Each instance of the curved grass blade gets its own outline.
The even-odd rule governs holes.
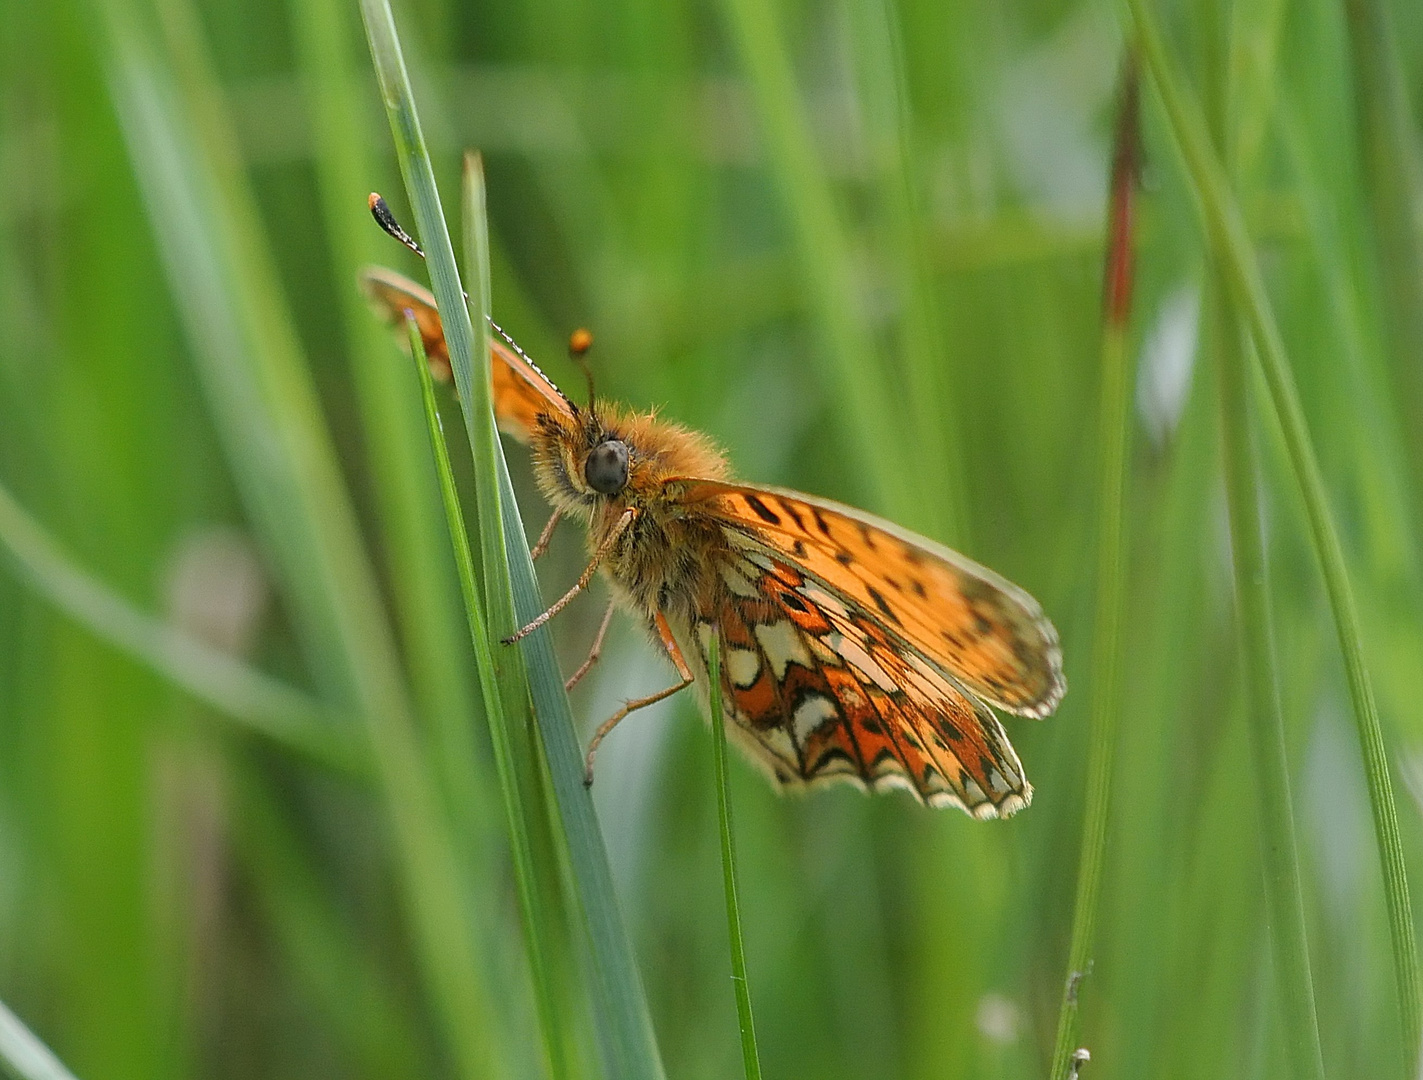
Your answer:
[[[1181,83],[1146,0],[1125,0],[1144,58],[1164,103],[1172,136],[1181,153],[1198,202],[1203,227],[1216,253],[1229,295],[1251,337],[1274,412],[1281,427],[1288,457],[1302,496],[1312,541],[1326,586],[1344,664],[1363,759],[1388,914],[1404,1061],[1413,1062],[1423,1021],[1412,910],[1385,743],[1363,654],[1359,621],[1340,542],[1283,341],[1245,225],[1223,169],[1211,146],[1200,108]]]
[[[8,549],[17,569],[36,591],[91,632],[230,719],[281,746],[343,772],[368,773],[369,763],[349,738],[342,738],[337,723],[315,700],[194,637],[145,614],[73,563],[55,542],[14,500],[6,489],[0,487],[0,545]]]
[[[726,744],[720,674],[721,666],[718,635],[712,634],[709,659],[710,703],[715,780],[717,788],[719,826],[732,972],[746,1080],[760,1080],[761,1070],[756,1040],[744,951],[735,865],[735,849],[730,810]]]

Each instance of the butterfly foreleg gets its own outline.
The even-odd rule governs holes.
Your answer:
[[[601,562],[607,557],[618,540],[638,514],[637,509],[630,507],[623,513],[596,550],[586,569],[571,589],[540,615],[509,637],[502,639],[502,643],[507,645],[515,643],[542,626],[561,611],[580,593],[587,587]]]
[[[566,692],[571,691],[576,684],[587,674],[599,657],[601,653],[605,637],[616,609],[616,600],[610,600],[588,655],[584,662],[566,682],[565,687]]]
[[[680,682],[651,695],[625,702],[614,714],[597,729],[591,740],[586,754],[585,785],[592,786],[594,758],[600,743],[614,727],[630,713],[665,699],[687,687],[694,681],[694,676],[673,635],[664,615],[659,611],[654,622],[661,642],[680,677]]]
[[[536,561],[548,550],[555,530],[564,513],[561,509],[554,509],[534,546],[530,552],[531,560]]]

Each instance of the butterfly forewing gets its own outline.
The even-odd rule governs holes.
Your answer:
[[[909,646],[978,697],[1013,713],[1038,717],[1052,712],[1066,690],[1056,633],[1033,598],[991,571],[946,548],[865,513],[829,501],[779,489],[713,481],[688,481],[688,499],[705,500],[736,533],[753,536],[853,609],[871,613],[891,638]]]
[[[491,344],[491,374],[494,411],[501,430],[525,443],[529,441],[539,414],[552,412],[564,416],[572,415],[572,407],[565,397],[539,369],[496,339]],[[451,375],[450,359],[434,297],[428,290],[397,273],[380,267],[368,267],[360,273],[361,286],[379,314],[396,328],[408,310],[413,316],[420,331],[432,374],[439,380],[449,382]]]

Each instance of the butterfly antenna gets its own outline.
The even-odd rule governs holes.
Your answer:
[[[588,392],[588,407],[590,415],[596,420],[596,404],[594,378],[591,366],[587,358],[587,354],[593,343],[593,335],[588,329],[580,327],[572,332],[569,339],[568,350],[570,358],[584,373]]]
[[[368,205],[373,218],[382,230],[420,257],[426,260],[426,254],[417,241],[398,223],[385,200],[378,193],[372,192],[368,198]],[[505,330],[490,317],[486,316],[489,325],[500,338],[522,359],[538,370],[537,365]],[[587,339],[581,351],[586,352],[592,341],[592,336],[587,330],[578,331]],[[590,372],[588,376],[591,401],[592,378]],[[467,305],[469,301],[468,294],[461,290]],[[570,343],[571,352],[574,346]]]
[[[375,221],[386,233],[401,243],[423,259],[426,258],[425,252],[418,243],[396,220],[382,196],[372,191],[368,198],[368,206]]]

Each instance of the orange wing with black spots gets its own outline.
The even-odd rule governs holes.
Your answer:
[[[1033,598],[995,573],[949,549],[861,511],[829,501],[781,489],[705,480],[686,480],[688,498],[710,509],[732,533],[749,537],[795,567],[848,610],[869,617],[891,643],[919,657],[982,700],[1018,715],[1041,717],[1053,712],[1066,690],[1056,632]]]
[[[794,787],[842,779],[876,791],[897,787],[907,789],[931,806],[958,806],[977,817],[1007,816],[1027,805],[1032,795],[1018,758],[992,711],[970,692],[886,632],[878,616],[848,604],[757,539],[738,532],[719,570],[724,584],[710,609],[698,612],[692,637],[705,674],[712,634],[720,636],[723,696],[736,740],[783,785]]]
[[[539,415],[552,412],[566,417],[574,415],[575,409],[561,391],[532,363],[496,339],[491,341],[491,373],[494,410],[500,429],[523,442],[528,443]],[[412,314],[420,331],[432,375],[443,383],[451,381],[451,362],[435,300],[430,292],[413,281],[385,268],[369,267],[361,271],[360,282],[363,290],[383,319],[399,331],[404,343],[403,319],[406,311]]]

